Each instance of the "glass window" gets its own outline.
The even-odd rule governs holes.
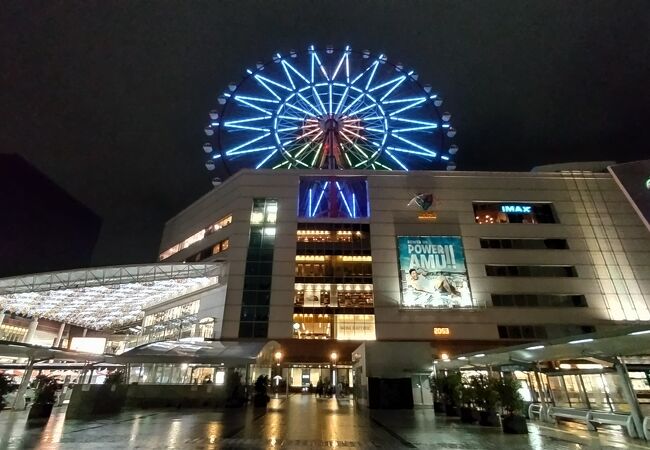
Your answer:
[[[481,248],[513,249],[569,249],[568,244],[566,239],[549,239],[527,238],[497,239],[480,238],[480,242]]]
[[[333,331],[333,315],[329,314],[293,314],[293,337],[299,339],[331,339]]]
[[[367,181],[362,177],[338,177],[333,180],[331,176],[326,178],[316,177],[302,177],[300,181],[299,195],[298,216],[308,218],[317,218],[322,217],[355,219],[369,217],[369,207]]]
[[[548,381],[555,406],[562,407],[570,407],[569,398],[565,389],[564,386],[563,380],[561,376],[548,376]]]
[[[228,215],[220,220],[204,229],[199,231],[183,241],[160,254],[159,260],[165,259],[197,242],[201,240],[206,236],[216,231],[229,225],[232,221],[232,215]],[[198,259],[190,259],[191,257],[187,260],[198,261]],[[197,255],[193,255],[195,258]]]
[[[577,277],[577,272],[574,266],[517,266],[495,265],[486,265],[485,268],[487,276],[501,276],[524,277]]]
[[[584,295],[547,294],[491,294],[492,302],[493,306],[498,307],[510,307],[514,306],[519,307],[587,307],[587,303]]]
[[[340,340],[376,340],[374,315],[348,314],[338,314],[334,315],[335,327],[335,339]]]

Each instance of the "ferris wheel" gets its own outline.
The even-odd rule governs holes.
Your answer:
[[[292,169],[353,169],[402,170],[455,169],[453,158],[459,148],[451,142],[457,131],[450,124],[451,113],[441,111],[442,99],[429,85],[418,83],[418,73],[398,63],[390,63],[384,54],[372,55],[369,51],[355,52],[348,46],[339,51],[329,46],[322,52],[311,45],[306,52],[291,51],[285,55],[278,53],[267,63],[257,62],[255,69],[247,69],[243,81],[230,83],[227,90],[217,98],[218,107],[209,113],[210,121],[204,130],[209,139],[203,147],[209,158],[205,167],[212,171],[221,163],[226,173],[231,174],[243,168]]]

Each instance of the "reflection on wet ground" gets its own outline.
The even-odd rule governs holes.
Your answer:
[[[503,434],[500,430],[461,424],[457,420],[435,415],[430,408],[395,411],[370,411],[356,408],[351,402],[332,399],[318,399],[308,395],[295,395],[288,398],[273,399],[267,410],[250,408],[214,411],[198,410],[156,410],[128,411],[116,416],[89,421],[65,420],[65,408],[58,408],[44,427],[29,428],[26,424],[26,413],[3,411],[0,415],[0,448],[85,449],[148,449],[171,448],[254,449],[307,449],[330,448],[379,449],[505,449],[510,450],[529,449],[544,450],[567,449],[606,449],[631,448],[648,449],[644,441],[627,439],[619,432],[589,432],[578,425],[560,428],[550,425],[533,423],[529,425],[530,434],[517,436]]]

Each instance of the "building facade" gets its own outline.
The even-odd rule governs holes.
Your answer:
[[[433,354],[454,353],[515,343],[586,333],[621,324],[650,320],[650,234],[610,174],[579,171],[555,173],[469,172],[399,172],[304,170],[242,170],[167,222],[161,244],[161,261],[221,261],[227,263],[229,273],[223,310],[216,337],[222,339],[276,339],[295,349],[292,359],[297,363],[314,352],[322,356],[335,349],[347,357],[346,351],[364,340],[432,342]]]

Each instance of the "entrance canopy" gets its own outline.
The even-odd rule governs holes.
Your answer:
[[[504,347],[484,352],[476,352],[459,355],[446,361],[441,359],[434,361],[439,369],[455,369],[492,366],[496,368],[508,365],[526,365],[544,361],[587,358],[594,358],[604,360],[609,360],[620,356],[624,357],[645,356],[650,355],[650,325],[641,326],[619,327],[614,330],[540,342],[508,347]]]
[[[123,353],[115,358],[115,362],[126,363],[155,363],[222,364],[226,366],[232,366],[252,364],[269,365],[273,363],[274,354],[281,346],[275,341],[242,342],[238,341],[198,341],[194,342],[174,341],[161,341],[142,345]]]
[[[44,318],[97,330],[114,328],[132,323],[142,318],[144,309],[219,283],[223,272],[223,264],[215,263],[204,264],[162,263],[136,266],[118,266],[38,274],[0,279],[0,309],[27,317]]]
[[[114,357],[110,355],[105,355],[51,348],[23,343],[17,343],[10,341],[0,341],[0,360],[29,359],[36,361],[54,360],[59,361],[72,361],[84,363],[110,362]]]

